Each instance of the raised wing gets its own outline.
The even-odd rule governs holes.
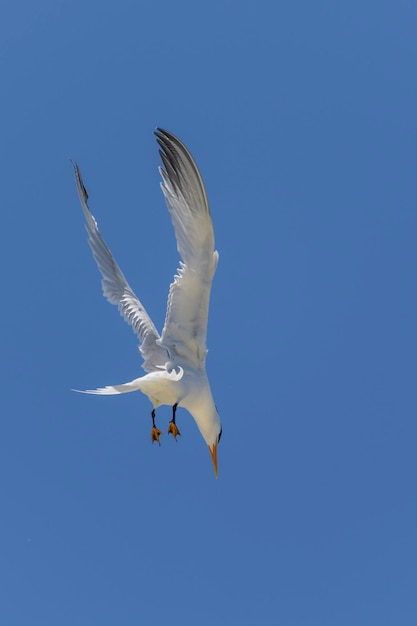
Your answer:
[[[214,249],[214,235],[211,217],[204,185],[201,175],[193,158],[187,148],[171,133],[158,128],[155,134],[161,150],[159,151],[164,167],[159,169],[162,177],[161,185],[175,230],[178,250],[182,258],[178,272],[170,287],[165,324],[159,344],[197,368],[203,366],[206,355],[206,340],[209,302],[212,281],[218,260],[218,254]]]
[[[75,162],[74,166],[76,183],[79,197],[86,220],[86,228],[89,235],[89,244],[92,250],[94,258],[102,275],[102,292],[109,302],[118,306],[120,312],[124,318],[133,328],[141,343],[140,350],[144,360],[143,367],[146,371],[155,371],[167,361],[167,352],[156,343],[160,337],[152,321],[143,306],[130,287],[103,238],[98,228],[97,223],[90,211],[88,205],[88,194],[85,187],[77,164]]]

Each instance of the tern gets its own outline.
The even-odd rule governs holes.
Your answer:
[[[123,384],[88,390],[82,393],[108,395],[139,391],[143,392],[153,404],[151,441],[159,443],[161,432],[155,424],[156,410],[161,405],[172,406],[172,417],[167,431],[176,439],[180,434],[176,421],[177,406],[187,409],[194,419],[209,449],[216,477],[218,476],[217,449],[222,431],[220,420],[213,398],[205,366],[207,353],[206,338],[211,287],[219,256],[214,247],[214,232],[205,188],[201,174],[190,152],[178,137],[158,127],[155,133],[163,166],[158,168],[162,178],[161,186],[175,231],[178,251],[182,260],[169,290],[165,324],[160,335],[144,307],[129,285],[102,236],[88,205],[88,196],[78,165],[74,162],[75,178],[79,197],[86,221],[89,245],[102,276],[102,292],[110,303],[117,305],[122,316],[132,327],[140,341],[140,350],[146,375]]]

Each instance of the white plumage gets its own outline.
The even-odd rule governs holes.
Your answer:
[[[178,250],[181,256],[180,266],[170,287],[164,327],[160,336],[147,312],[129,285],[106,244],[88,207],[88,196],[77,164],[74,165],[78,193],[86,220],[90,246],[102,277],[103,295],[113,304],[117,305],[120,312],[131,325],[141,341],[140,350],[144,361],[143,366],[147,374],[128,383],[85,391],[84,393],[106,395],[130,392],[139,390],[148,396],[153,405],[152,418],[153,422],[152,441],[159,441],[160,432],[155,425],[155,410],[160,404],[173,406],[173,414],[168,431],[176,438],[179,433],[175,420],[176,406],[185,407],[194,418],[209,448],[217,478],[217,447],[221,434],[221,424],[213,399],[205,368],[208,310],[212,280],[218,263],[218,253],[214,249],[214,233],[204,183],[193,157],[181,141],[169,132],[157,128],[156,135],[164,168],[159,168],[162,178],[161,186],[174,226]]]

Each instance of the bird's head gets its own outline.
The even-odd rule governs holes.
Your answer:
[[[208,385],[203,393],[199,394],[195,403],[188,402],[183,404],[189,411],[193,417],[209,449],[213,464],[216,477],[218,477],[217,450],[218,444],[221,438],[222,430],[220,419]]]
[[[216,477],[217,479],[218,477],[217,448],[222,434],[222,429],[219,416],[213,402],[213,410],[209,412],[207,411],[207,407],[205,407],[206,410],[193,415],[201,433],[209,449]]]
[[[222,433],[222,429],[220,425],[220,430],[217,435],[215,441],[210,445],[209,443],[208,446],[213,464],[216,477],[217,478],[218,478],[218,474],[217,453],[217,448],[218,444],[220,441]]]

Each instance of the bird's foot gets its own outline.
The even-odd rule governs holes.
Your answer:
[[[151,433],[152,444],[156,441],[160,446],[160,435],[162,434],[160,430],[154,425],[152,428],[152,435]]]
[[[168,434],[172,434],[175,440],[176,440],[178,435],[182,435],[181,434],[174,420],[169,423],[168,432]]]

